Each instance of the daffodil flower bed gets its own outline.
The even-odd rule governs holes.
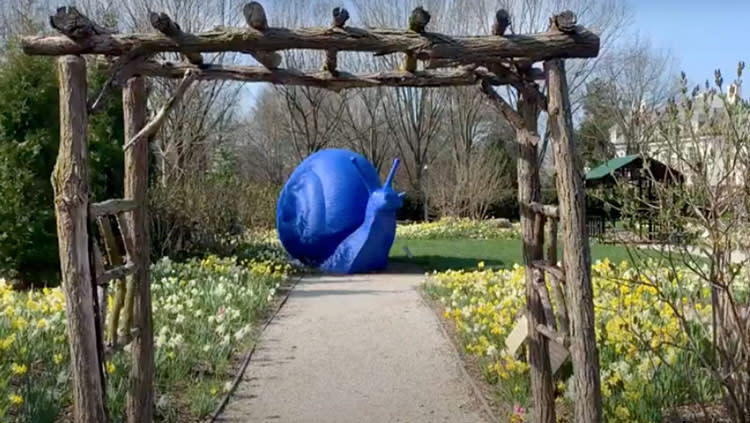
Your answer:
[[[265,310],[290,269],[289,265],[276,259],[278,255],[270,253],[263,258],[248,261],[212,256],[177,264],[166,257],[151,267],[154,322],[157,415],[161,421],[183,421],[186,416],[203,417],[213,410],[227,386],[233,353],[246,349],[252,341],[254,324]],[[60,288],[14,292],[5,281],[0,280],[0,410],[0,421],[54,421],[70,403],[67,335],[65,327],[64,300]],[[108,407],[112,421],[123,421],[130,358],[127,347],[114,355],[105,364],[107,384]]]
[[[515,239],[519,237],[519,228],[517,223],[509,227],[501,225],[497,220],[477,220],[462,218],[445,217],[437,221],[429,222],[406,224],[401,224],[397,226],[396,234],[397,238],[404,239],[418,239],[422,240],[431,239]]]
[[[718,391],[701,368],[697,357],[688,351],[695,350],[674,310],[653,287],[654,278],[665,280],[664,284],[674,286],[676,293],[692,292],[692,297],[684,296],[668,303],[689,305],[696,312],[691,318],[699,322],[711,321],[709,294],[706,290],[690,289],[691,281],[684,274],[673,275],[666,271],[650,275],[638,274],[624,262],[616,265],[604,259],[592,267],[597,336],[605,417],[608,422],[645,422],[660,421],[661,413],[667,408],[686,401],[695,402],[715,400]],[[523,409],[531,405],[528,381],[528,368],[524,355],[510,356],[505,352],[505,341],[525,307],[524,268],[517,265],[511,269],[495,270],[484,269],[480,262],[480,271],[450,271],[429,274],[426,285],[427,292],[444,306],[443,316],[453,323],[466,353],[478,358],[487,381],[497,387],[498,401]],[[570,372],[561,371],[557,389],[562,392],[557,401],[570,405],[573,399]],[[519,421],[518,413],[513,412],[513,418]],[[695,324],[696,330],[706,325]]]

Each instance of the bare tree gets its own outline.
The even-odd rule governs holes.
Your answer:
[[[214,81],[194,86],[170,115],[161,129],[152,146],[156,159],[160,180],[163,185],[180,179],[186,175],[196,176],[207,170],[218,148],[228,143],[234,143],[236,136],[236,120],[234,114],[240,95],[240,85],[222,81]],[[154,11],[166,13],[187,32],[200,32],[215,26],[241,26],[241,9],[243,1],[227,0],[207,2],[200,0],[126,0],[115,7],[121,17],[120,26],[128,30],[152,31],[148,13]],[[157,109],[164,98],[169,98],[176,85],[175,81],[155,79],[151,83],[149,101]],[[218,63],[237,62],[244,59],[238,54],[205,55],[204,61]],[[171,60],[181,60],[178,54],[165,57]]]
[[[625,145],[627,154],[637,153],[640,146],[648,143],[653,133],[653,121],[648,118],[676,92],[677,86],[672,55],[669,51],[656,49],[649,41],[637,36],[619,48],[617,53],[601,63],[595,74],[605,84],[606,90],[598,96],[586,97],[594,104],[587,104],[587,109],[595,110],[597,114],[607,116],[607,119],[591,119],[593,125],[614,124],[614,127],[605,127],[597,128],[599,133],[608,134],[612,131],[616,131],[615,137],[617,141]]]
[[[261,92],[249,117],[241,126],[241,135],[238,145],[238,165],[241,176],[245,179],[269,184],[273,186],[281,186],[291,170],[298,160],[297,155],[292,144],[286,141],[287,132],[282,124],[284,111],[283,99],[273,87],[267,87]]]
[[[509,174],[511,163],[503,145],[495,142],[497,126],[495,117],[488,108],[484,98],[476,95],[476,89],[458,88],[445,89],[446,117],[446,124],[442,131],[446,139],[445,148],[440,153],[439,161],[430,173],[430,204],[442,214],[483,218],[491,202],[499,197],[503,188],[509,188],[503,182],[511,182],[502,176]]]

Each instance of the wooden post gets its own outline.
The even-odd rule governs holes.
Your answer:
[[[256,1],[252,1],[243,7],[243,14],[248,25],[255,30],[262,32],[266,31],[269,27],[265,11],[262,5]],[[281,63],[282,58],[279,53],[272,51],[264,51],[260,50],[256,51],[248,51],[257,61],[268,69],[277,69]]]
[[[126,286],[125,278],[121,278],[116,281],[116,288],[113,306],[107,327],[105,340],[107,344],[111,346],[116,344],[121,311],[125,302]],[[105,249],[108,259],[109,265],[113,267],[123,266],[122,254],[116,242],[114,234],[111,227],[109,216],[102,216],[97,219],[97,225],[104,241]]]
[[[431,15],[421,6],[417,6],[411,13],[409,17],[408,30],[419,34],[423,34],[427,25],[431,19]],[[412,51],[406,52],[403,66],[403,70],[407,72],[414,73],[417,69],[417,55]],[[428,220],[426,216],[424,220]]]
[[[542,423],[555,423],[553,380],[549,357],[548,339],[538,332],[537,326],[546,324],[544,310],[541,299],[536,287],[542,274],[531,266],[532,263],[543,259],[544,234],[541,216],[535,213],[526,205],[532,202],[539,202],[541,197],[537,145],[539,137],[537,133],[539,108],[534,96],[528,93],[528,88],[526,93],[522,91],[518,107],[524,126],[517,128],[517,139],[519,148],[517,164],[518,172],[518,197],[520,205],[520,219],[523,244],[523,257],[525,266],[526,297],[528,313],[528,349],[532,394],[534,407],[531,421]]]
[[[548,61],[544,64],[548,79],[548,122],[550,126],[557,173],[557,189],[559,200],[560,223],[562,227],[563,263],[566,279],[567,300],[569,307],[571,351],[575,382],[575,421],[579,423],[597,423],[602,421],[598,354],[596,346],[594,319],[593,294],[590,269],[591,259],[586,227],[583,175],[577,165],[574,152],[575,142],[564,64],[560,59]]]
[[[551,290],[551,295],[555,304],[556,319],[558,323],[557,329],[565,336],[569,337],[570,333],[570,327],[566,301],[562,287],[563,281],[553,272],[547,272]],[[557,246],[558,223],[556,218],[548,219],[547,232],[547,237],[546,261],[548,266],[556,266],[558,261]]]
[[[332,30],[343,29],[349,17],[348,11],[342,7],[335,7],[332,12]],[[337,75],[337,49],[328,49],[326,52],[326,58],[322,69],[329,72],[333,75]]]
[[[57,160],[52,177],[55,199],[55,208],[63,290],[65,302],[70,351],[74,401],[73,415],[75,423],[98,423],[106,421],[103,400],[103,391],[96,337],[94,309],[94,292],[90,273],[88,232],[89,170],[87,143],[86,64],[84,59],[78,56],[63,56],[58,62],[59,99],[60,103],[60,142]]]
[[[153,390],[154,363],[153,359],[152,314],[149,272],[150,246],[148,234],[147,215],[148,142],[138,142],[125,151],[125,175],[124,192],[125,198],[136,202],[136,207],[132,213],[129,224],[130,232],[129,236],[135,247],[132,258],[135,268],[132,278],[134,290],[134,326],[136,330],[132,345],[130,384],[126,402],[128,423],[148,423],[152,421],[154,397]],[[146,125],[146,106],[147,96],[143,78],[132,78],[126,82],[123,92],[123,100],[125,139],[130,140]]]

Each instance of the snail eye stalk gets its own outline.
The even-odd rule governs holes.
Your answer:
[[[395,158],[392,165],[384,184],[384,187],[390,187],[392,183],[397,168],[400,162],[398,158]]]

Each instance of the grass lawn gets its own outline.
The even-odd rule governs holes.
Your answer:
[[[460,239],[421,240],[396,239],[390,253],[390,258],[395,261],[415,264],[427,271],[454,269],[475,269],[479,261],[484,261],[486,267],[503,268],[511,267],[515,263],[521,263],[521,241],[500,239],[486,240]],[[623,247],[619,246],[600,244],[592,240],[591,244],[593,260],[608,258],[614,262],[629,261],[627,250]],[[403,247],[407,247],[412,257],[408,257]],[[559,245],[558,254],[563,250]]]

